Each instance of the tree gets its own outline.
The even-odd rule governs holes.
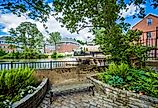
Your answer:
[[[140,66],[144,66],[145,64],[146,59],[147,61],[148,56],[147,52],[151,50],[151,48],[146,46],[144,46],[140,43],[138,42],[140,37],[142,33],[141,31],[137,30],[128,30],[125,34],[119,26],[115,26],[114,28],[110,30],[112,32],[108,32],[104,29],[98,30],[96,32],[95,42],[100,45],[100,47],[104,54],[109,54],[111,55],[111,59],[116,63],[120,63],[121,62],[129,64],[131,66],[132,66],[132,62],[131,59],[137,59],[140,64]]]
[[[121,17],[120,12],[121,9],[125,9],[128,4],[133,4],[139,8],[140,10],[141,11],[132,17],[134,17],[138,16],[139,17],[144,17],[145,15],[145,11],[144,7],[141,7],[142,4],[145,4],[150,3],[153,8],[157,8],[158,7],[158,3],[157,0],[150,0],[150,2],[146,0],[130,0],[129,2],[125,0],[54,0],[54,4],[56,13],[55,15],[57,15],[62,12],[62,16],[56,16],[56,18],[58,21],[63,23],[63,26],[67,26],[65,27],[72,32],[79,31],[87,27],[89,27],[92,29],[96,29],[103,28],[108,29],[112,28],[113,25],[115,25],[116,21],[121,20],[122,20],[121,22],[123,28],[129,24],[122,22],[125,19]]]
[[[55,9],[53,8],[48,4],[47,0],[1,0],[0,5],[0,9],[3,14],[12,12],[12,13],[17,15],[20,16],[23,14],[24,14],[31,18],[31,19],[38,20],[42,22],[46,22],[49,17],[50,12]],[[78,0],[80,1],[74,0],[52,0],[53,4],[54,5],[55,5],[57,11],[60,12],[63,10],[64,14],[71,12],[69,11],[77,9],[75,13],[73,14],[77,14],[76,19],[78,15],[79,16],[83,16],[85,15],[80,15],[77,13],[87,13],[87,18],[90,14],[91,17],[93,15],[92,13],[97,13],[97,11],[95,11],[103,5],[101,4],[105,4],[109,1],[107,0]],[[141,4],[145,4],[149,2],[150,4],[153,8],[157,8],[158,7],[158,3],[157,0],[129,0],[129,2],[126,0],[112,0],[115,2],[115,1],[120,5],[119,7],[123,8],[128,4],[132,4],[136,5],[140,7]],[[141,17],[144,13],[144,7],[141,7],[141,12],[139,13]],[[77,19],[81,21],[81,18],[80,17]],[[82,19],[83,22],[86,21]],[[73,12],[69,13],[72,14],[72,13]],[[67,11],[66,9],[67,7]],[[91,12],[90,10],[91,8]],[[99,12],[98,14],[100,14]],[[97,14],[94,14],[95,15]],[[71,18],[72,20],[72,17]]]
[[[53,32],[49,34],[49,38],[47,40],[50,44],[54,44],[55,46],[55,53],[57,49],[56,47],[57,43],[61,40],[61,36],[59,32]]]
[[[86,43],[80,40],[74,39],[75,41],[82,45],[85,45]]]
[[[145,0],[130,0],[130,2],[128,2],[124,0],[70,0],[55,0],[54,3],[56,14],[54,15],[57,15],[62,12],[62,16],[56,16],[56,19],[63,24],[66,28],[72,32],[77,32],[87,27],[90,27],[91,32],[96,35],[96,43],[100,45],[103,52],[106,54],[108,53],[111,54],[115,61],[121,61],[126,62],[129,64],[130,60],[129,58],[133,55],[137,57],[141,60],[145,58],[146,55],[145,55],[148,50],[141,45],[130,44],[127,42],[131,42],[137,40],[140,34],[138,31],[129,31],[128,30],[130,25],[128,23],[124,23],[124,19],[125,18],[121,17],[121,13],[120,13],[122,9],[125,9],[128,4],[133,4],[139,8],[140,12],[139,13],[134,15],[133,17],[137,16],[141,18],[145,16],[144,11],[145,13],[144,7],[141,7],[142,4],[146,4],[148,2]],[[157,9],[158,5],[158,4],[157,0],[151,0],[150,5]],[[132,50],[128,49],[132,47]],[[124,31],[128,31],[128,32],[127,33]],[[132,53],[131,55],[129,54]]]
[[[46,0],[2,0],[0,3],[0,9],[2,14],[3,12],[3,14],[12,12],[12,13],[17,15],[20,16],[24,14],[31,18],[32,19],[37,20],[42,22],[46,22],[49,17],[50,11],[51,13],[51,7],[48,5],[49,4],[44,1]]]
[[[28,56],[32,57],[34,55],[32,54],[38,53],[41,48],[43,41],[44,37],[42,33],[38,30],[36,24],[33,24],[29,22],[22,22],[18,27],[14,29],[12,27],[9,32],[12,36],[12,38],[15,38],[11,40],[22,49],[23,49],[23,54],[24,52],[28,54]]]

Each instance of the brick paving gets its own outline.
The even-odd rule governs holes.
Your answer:
[[[95,96],[93,96],[91,92],[85,91],[87,92],[68,93],[70,94],[64,95],[65,94],[58,96],[57,96],[54,98],[53,98],[52,102],[50,102],[50,98],[48,98],[48,94],[47,93],[47,97],[45,97],[43,101],[38,108],[120,108],[115,105],[112,105],[113,103],[106,101],[108,102],[103,101],[100,95],[96,93],[95,92]]]

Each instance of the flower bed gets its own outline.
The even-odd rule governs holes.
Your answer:
[[[13,103],[12,107],[15,108],[36,108],[44,97],[47,91],[48,87],[48,78],[44,79],[43,80],[41,83],[32,94],[29,94],[23,98],[21,100],[14,103]]]
[[[0,71],[0,102],[0,107],[4,108],[8,108],[8,107],[12,106],[13,103],[18,101],[22,99],[23,98],[28,97],[29,94],[33,94],[37,91],[39,87],[37,87],[39,84],[39,82],[34,75],[34,70],[29,68],[21,68],[17,69],[5,70]],[[41,89],[43,89],[42,87]]]
[[[87,78],[89,82],[90,82],[95,86],[94,88],[95,92],[99,93],[100,95],[101,100],[102,98],[102,102],[107,103],[111,106],[114,107],[125,108],[123,107],[138,108],[158,108],[158,99],[156,98],[145,95],[141,95],[136,93],[130,92],[126,90],[122,90],[117,88],[115,88],[97,79],[97,76],[92,76]]]
[[[110,99],[118,100],[121,100],[121,105],[126,106],[133,105],[140,107],[146,107],[142,105],[152,106],[158,105],[158,76],[157,72],[156,72],[151,69],[147,68],[139,69],[131,67],[130,67],[126,64],[122,63],[119,65],[113,63],[111,64],[110,64],[108,69],[105,70],[105,72],[100,73],[95,76],[95,80],[94,81],[94,76],[92,82],[95,82],[96,88],[98,87],[99,89],[101,88],[100,92],[101,91],[107,95],[112,94],[111,97],[115,97]],[[134,102],[137,100],[139,102]],[[139,105],[135,105],[138,103],[139,103]],[[98,81],[96,80],[97,78],[98,80]],[[132,94],[133,96],[130,95]],[[151,98],[154,97],[156,98]],[[142,101],[141,99],[142,97]],[[116,102],[118,102],[117,100]],[[130,92],[127,92],[128,91]],[[148,104],[149,103],[151,104]]]

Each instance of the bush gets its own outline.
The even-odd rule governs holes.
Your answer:
[[[51,55],[51,58],[55,58],[55,59],[59,58],[63,58],[64,56],[65,55],[55,52]]]
[[[13,53],[9,53],[0,57],[0,59],[37,59],[48,58],[48,55],[37,53],[23,52],[25,53],[15,52],[11,52]]]
[[[107,73],[114,76],[118,76],[124,78],[126,77],[124,76],[127,76],[129,69],[130,69],[128,65],[124,63],[122,63],[119,65],[118,65],[113,62],[109,65],[109,67],[106,71]]]
[[[130,67],[126,64],[122,63],[119,65],[114,64],[116,63],[112,63],[106,71],[102,73],[97,74],[97,77],[104,82],[114,87],[119,87],[117,88],[129,90],[138,93],[142,92],[141,93],[151,96],[156,97],[158,98],[158,73],[155,72],[155,71],[148,68],[144,69],[128,68]]]
[[[48,58],[48,55],[42,54],[40,54],[39,57],[39,59],[43,59]]]
[[[0,72],[0,92],[1,90],[0,95],[0,102],[3,102],[7,100],[12,101],[10,102],[14,102],[17,101],[21,99],[20,93],[21,89],[25,89],[29,86],[35,86],[37,83],[37,81],[33,75],[34,72],[35,71],[29,68],[23,68],[25,69],[19,68],[19,69],[3,70]],[[1,104],[3,103],[0,103]]]
[[[7,54],[4,50],[3,52],[3,49],[0,48],[0,56],[3,56]]]

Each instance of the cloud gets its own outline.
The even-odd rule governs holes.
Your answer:
[[[7,33],[10,28],[15,28],[21,23],[27,21],[34,23],[36,23],[37,27],[45,36],[46,37],[48,37],[48,35],[45,30],[42,23],[35,21],[31,19],[27,18],[24,16],[18,17],[15,15],[11,13],[7,13],[9,14],[1,14],[0,17],[0,23],[2,23],[5,27],[6,28],[2,29],[2,32],[6,32]],[[46,24],[48,28],[48,31],[51,32],[55,32],[57,31],[61,33],[62,37],[67,37],[79,39],[83,41],[86,41],[87,39],[87,37],[95,38],[94,37],[90,32],[89,34],[88,29],[85,29],[79,32],[79,34],[75,33],[72,33],[72,34],[64,27],[59,26],[62,25],[57,21],[56,20],[53,16],[50,16],[50,18]]]
[[[127,5],[126,9],[124,9],[120,10],[120,15],[119,13],[120,16],[125,18],[128,17],[132,16],[139,13],[140,12],[140,8],[137,6],[133,4],[129,5]],[[141,5],[139,6],[144,8],[145,6],[146,5]]]

